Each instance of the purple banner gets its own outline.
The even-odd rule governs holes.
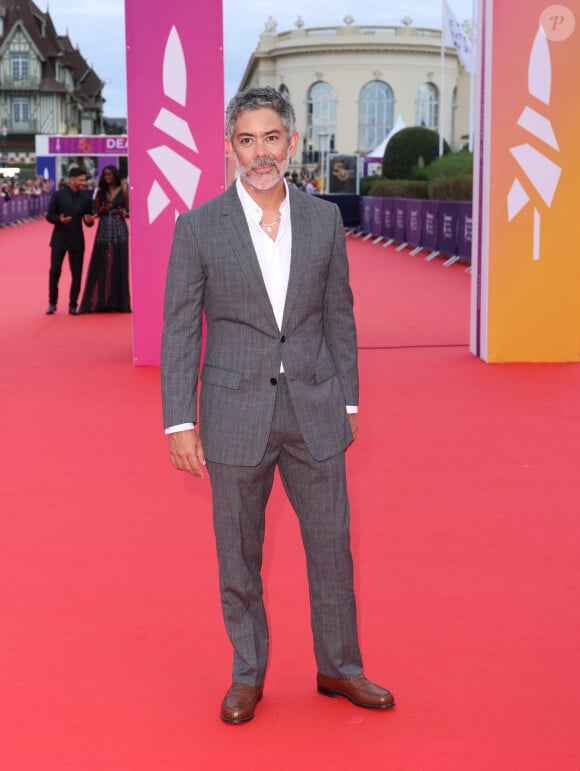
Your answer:
[[[383,205],[384,199],[382,198],[376,197],[372,199],[372,216],[371,231],[374,236],[380,236],[382,232],[382,227]]]
[[[422,246],[422,211],[423,201],[412,199],[407,201],[406,232],[406,241],[413,246]]]
[[[383,205],[383,221],[382,234],[385,238],[389,239],[394,237],[394,216],[393,214],[394,210],[393,199],[385,197]]]
[[[56,176],[56,158],[52,156],[36,155],[36,174],[46,180],[52,180],[54,188],[56,188],[57,181]]]
[[[407,207],[408,201],[405,199],[394,199],[394,231],[393,236],[395,240],[402,243],[406,240],[406,223]]]
[[[367,177],[377,175],[381,175],[382,169],[382,158],[369,158],[365,157],[363,160],[363,177]]]
[[[458,246],[458,236],[459,204],[456,202],[439,202],[438,250],[449,255],[456,255]]]
[[[48,209],[48,205],[50,197],[50,193],[43,193],[37,196],[20,195],[14,197],[8,201],[0,200],[0,225],[6,225],[35,217],[44,216]]]
[[[472,245],[472,202],[458,203],[459,209],[458,240],[458,249],[457,254],[465,261],[471,263]]]
[[[373,202],[375,199],[364,195],[361,199],[361,230],[365,233],[371,233],[372,221]]]
[[[77,136],[53,136],[49,137],[49,153],[53,155],[109,155],[116,156],[128,154],[128,145],[127,136]]]
[[[111,165],[119,167],[119,158],[116,156],[99,156],[97,160],[97,167],[96,176],[97,180],[100,179],[101,175],[103,171],[106,166]]]
[[[424,201],[422,212],[423,219],[422,238],[422,246],[431,251],[435,251],[438,246],[438,222],[439,202]]]
[[[431,251],[437,250],[447,255],[458,255],[466,262],[471,262],[472,232],[472,202],[429,201],[413,199],[383,198],[365,196],[360,198],[360,227],[363,232],[388,239],[392,238],[399,243],[405,242],[412,246],[420,246]]]

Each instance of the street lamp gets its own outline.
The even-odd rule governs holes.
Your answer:
[[[322,188],[321,193],[326,195],[327,189],[326,158],[327,140],[330,135],[326,132],[318,132],[319,147],[319,151],[321,159],[321,172]]]

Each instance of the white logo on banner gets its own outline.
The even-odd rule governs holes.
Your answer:
[[[147,151],[159,170],[188,209],[192,208],[201,173],[194,163],[167,145],[163,144]],[[172,26],[165,48],[163,66],[163,95],[183,108],[186,108],[187,92],[187,69],[182,44],[176,28]],[[191,152],[197,153],[198,149],[187,121],[163,105],[153,124],[156,128]],[[154,179],[147,198],[149,224],[153,223],[171,203],[171,199],[159,179]],[[179,214],[176,204],[175,215]]]
[[[526,143],[509,149],[511,153],[545,205],[550,209],[556,192],[562,169],[538,149]],[[544,29],[540,26],[531,51],[528,74],[528,88],[530,95],[547,106],[550,106],[552,72],[549,45]],[[550,119],[530,107],[525,107],[517,124],[542,143],[559,153],[559,147]],[[508,194],[508,221],[512,221],[524,208],[531,199],[517,176]],[[540,260],[540,234],[541,216],[538,208],[534,205],[534,227],[533,260]]]

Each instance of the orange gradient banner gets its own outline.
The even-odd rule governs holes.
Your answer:
[[[481,0],[479,26],[480,35],[476,132],[480,133],[476,145],[475,170],[473,287],[471,351],[488,362],[567,362],[580,360],[580,257],[577,246],[577,224],[580,219],[580,100],[576,93],[580,73],[579,0],[553,6],[541,0]]]

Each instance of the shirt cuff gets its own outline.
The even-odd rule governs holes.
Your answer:
[[[195,428],[195,424],[191,422],[187,423],[183,423],[165,428],[165,434],[170,434],[175,433],[181,431],[190,430]]]
[[[354,414],[358,412],[358,406],[350,405],[346,405],[346,408],[347,414]]]

